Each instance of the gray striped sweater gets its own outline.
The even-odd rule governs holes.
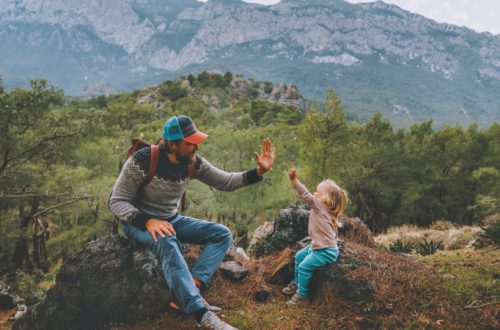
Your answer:
[[[176,216],[182,195],[191,179],[197,179],[208,185],[220,190],[231,191],[246,185],[258,182],[262,180],[255,169],[244,172],[229,173],[217,168],[200,156],[196,155],[195,172],[193,178],[189,178],[189,169],[187,165],[177,165],[168,161],[166,147],[160,147],[158,164],[156,172],[149,184],[143,185],[146,179],[151,157],[151,147],[146,147],[136,152],[126,161],[114,186],[109,202],[110,211],[122,221],[129,222],[142,229],[146,221],[151,218],[160,219],[170,219]]]

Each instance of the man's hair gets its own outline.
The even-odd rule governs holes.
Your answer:
[[[168,145],[167,142],[172,142],[176,144],[176,146],[178,146],[181,140],[167,141],[164,140],[163,137],[162,137],[158,139],[157,144],[162,148],[166,148],[167,150],[167,152],[171,152],[172,150],[171,151]]]

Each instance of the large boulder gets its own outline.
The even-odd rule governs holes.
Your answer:
[[[254,235],[250,243],[249,250],[250,254],[258,258],[284,250],[286,248],[291,248],[294,250],[298,248],[297,243],[308,236],[308,230],[309,208],[304,205],[293,205],[281,210],[279,214],[273,222],[267,222],[255,230]],[[369,228],[358,218],[350,218],[344,215],[339,219],[343,226],[339,231],[339,237],[346,241],[360,244],[371,247],[375,246],[373,236]]]
[[[106,328],[115,323],[126,323],[158,317],[166,308],[170,295],[160,266],[154,255],[142,246],[126,238],[114,235],[99,239],[91,242],[64,263],[56,279],[56,284],[47,293],[46,297],[39,303],[29,308],[27,313],[14,324],[14,330],[55,329],[83,329]]]
[[[10,319],[15,321],[21,317],[25,314],[27,310],[27,306],[25,304],[24,299],[15,294],[9,285],[0,281],[0,311],[5,310],[16,309],[10,318]]]
[[[258,233],[258,237],[254,236],[250,243],[249,252],[256,257],[260,257],[281,251],[288,247],[294,246],[298,241],[307,236],[308,221],[309,215],[309,211],[307,207],[303,205],[294,205],[281,210],[273,223],[268,222],[262,226],[266,229],[263,231],[260,226],[255,232]]]
[[[269,283],[284,285],[293,279],[295,268],[295,253],[310,243],[310,238],[307,231],[309,214],[309,209],[303,205],[294,205],[280,211],[274,222],[269,222],[257,229],[250,245],[250,253],[259,258],[264,258],[266,266],[263,272],[263,279]],[[310,285],[311,293],[313,297],[327,286],[338,295],[350,299],[368,299],[372,297],[374,291],[373,284],[366,280],[350,279],[349,272],[365,267],[370,267],[370,261],[366,259],[366,253],[362,252],[361,246],[371,248],[375,245],[370,229],[358,218],[350,218],[343,215],[340,220],[343,225],[339,232],[340,239],[338,241],[340,256],[335,264],[320,268],[315,272]]]

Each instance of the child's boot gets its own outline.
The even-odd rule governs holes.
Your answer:
[[[309,301],[308,299],[302,296],[296,292],[292,297],[287,303],[287,305],[291,306],[295,306]]]
[[[288,285],[288,286],[282,289],[282,292],[287,295],[293,295],[296,291],[298,287],[296,283],[292,280]]]

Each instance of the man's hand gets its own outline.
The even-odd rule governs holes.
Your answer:
[[[266,138],[262,143],[262,151],[260,155],[255,151],[255,157],[257,164],[257,172],[259,176],[261,176],[272,168],[274,161],[275,155],[275,151],[272,145],[270,140]]]
[[[297,177],[296,170],[295,168],[291,168],[288,173],[289,177],[290,180],[292,184],[295,184],[297,181]]]
[[[149,219],[145,224],[146,230],[150,233],[156,243],[157,239],[157,235],[158,235],[162,238],[166,236],[165,235],[169,236],[174,235],[176,234],[172,224],[167,221],[165,221],[154,219]]]

